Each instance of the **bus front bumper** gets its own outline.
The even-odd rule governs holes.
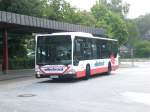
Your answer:
[[[40,77],[38,78],[47,78],[58,79],[61,78],[59,79],[67,78],[65,79],[69,78],[67,79],[76,78],[76,75],[74,74],[61,74],[63,75],[57,74],[39,74]]]

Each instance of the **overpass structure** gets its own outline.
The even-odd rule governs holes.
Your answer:
[[[3,50],[2,69],[3,73],[7,73],[8,69],[8,32],[14,32],[27,34],[38,33],[45,33],[62,32],[73,32],[85,32],[90,33],[94,35],[99,36],[104,35],[104,30],[100,28],[89,27],[80,25],[73,24],[62,22],[51,20],[41,18],[30,16],[13,13],[2,11],[0,11],[0,30],[2,33],[2,42]]]

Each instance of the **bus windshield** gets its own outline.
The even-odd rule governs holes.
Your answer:
[[[71,49],[72,47],[71,36],[67,36],[65,35],[63,36],[39,36],[37,39],[37,46],[36,57],[36,61],[37,65],[67,65],[71,64],[71,55],[72,49]]]

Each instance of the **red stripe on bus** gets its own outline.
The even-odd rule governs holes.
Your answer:
[[[91,75],[94,75],[100,73],[104,73],[108,71],[108,68],[106,67],[102,67],[104,68],[100,68],[92,69],[91,71]]]
[[[93,75],[103,73],[108,72],[108,67],[103,67],[101,68],[91,69],[91,75]],[[77,71],[76,74],[77,79],[78,78],[85,77],[86,73],[85,70],[83,71]],[[118,69],[119,66],[117,65],[113,66],[112,67],[113,72],[114,70]]]
[[[78,78],[85,77],[85,70],[83,71],[77,71],[76,74],[77,79]]]
[[[91,75],[94,75],[99,73],[103,73],[108,71],[108,68],[106,67],[101,68],[91,69]],[[78,78],[85,77],[86,73],[85,70],[83,71],[77,71],[76,74],[77,79]]]

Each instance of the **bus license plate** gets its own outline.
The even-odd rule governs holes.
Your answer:
[[[57,75],[51,75],[50,78],[59,78],[59,76]]]

